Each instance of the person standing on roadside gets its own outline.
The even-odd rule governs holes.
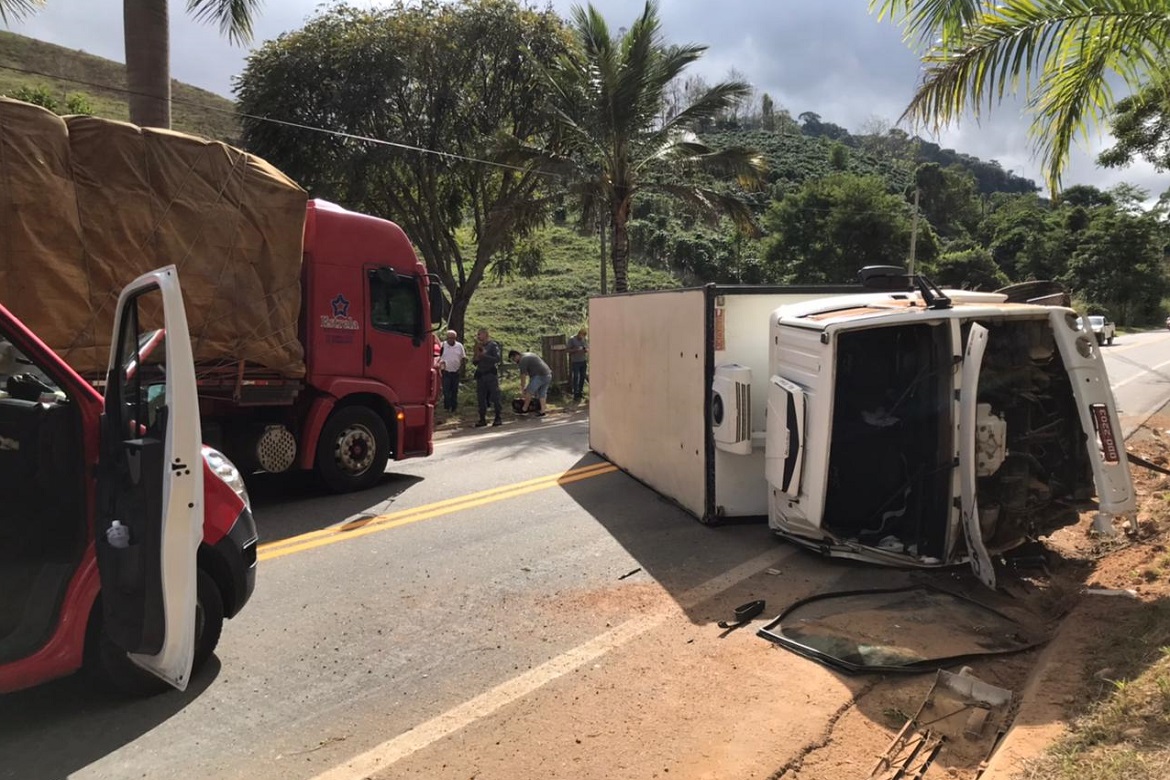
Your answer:
[[[489,404],[493,406],[495,414],[492,426],[502,426],[501,396],[498,377],[498,369],[502,359],[502,349],[498,342],[492,340],[486,327],[477,331],[475,353],[472,361],[475,365],[475,372],[479,418],[474,427],[483,427],[487,425],[486,415]]]
[[[457,340],[457,332],[449,329],[446,334],[446,338],[442,345],[439,359],[440,363],[444,405],[444,409],[449,412],[457,412],[457,401],[460,377],[467,360],[465,346]]]
[[[521,353],[516,350],[511,350],[508,358],[519,366],[520,376],[520,382],[522,389],[522,404],[520,410],[523,414],[531,410],[534,398],[536,400],[537,416],[545,416],[544,406],[552,377],[551,369],[541,358],[533,353]]]
[[[582,400],[584,385],[587,377],[588,353],[587,329],[581,328],[576,335],[568,340],[568,349],[571,373],[571,388],[573,400],[578,402]]]

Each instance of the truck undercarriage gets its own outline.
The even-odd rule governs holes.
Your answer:
[[[823,528],[838,540],[914,558],[920,563],[951,563],[965,555],[965,545],[958,535],[956,414],[960,362],[951,345],[951,329],[940,323],[864,329],[840,333],[839,340]],[[977,494],[981,535],[989,551],[1002,551],[1077,521],[1077,504],[1093,496],[1094,487],[1070,379],[1046,319],[1004,319],[980,322],[988,331],[988,343],[978,383],[975,439]],[[960,326],[964,343],[971,326],[967,321]]]

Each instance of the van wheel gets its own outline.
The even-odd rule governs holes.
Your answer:
[[[343,493],[366,489],[375,485],[383,476],[389,457],[389,436],[385,423],[377,413],[365,406],[348,406],[335,411],[327,421],[322,431],[316,454],[316,468],[326,486],[334,492]]]
[[[94,616],[91,620],[91,636],[87,643],[85,667],[98,684],[105,689],[134,696],[152,696],[170,689],[169,685],[157,677],[134,664],[123,649],[110,640],[101,627],[101,603],[96,603]],[[196,629],[194,654],[191,677],[195,676],[212,655],[221,636],[224,619],[224,608],[221,594],[213,578],[201,568],[197,573]]]

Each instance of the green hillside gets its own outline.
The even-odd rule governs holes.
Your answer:
[[[494,337],[507,349],[539,351],[541,335],[572,335],[587,322],[589,296],[599,294],[599,250],[596,238],[583,236],[566,227],[552,226],[541,232],[545,259],[540,273],[532,278],[512,277],[502,281],[489,278],[482,283],[472,299],[466,319],[466,339],[470,342],[478,328],[487,327]],[[629,278],[630,290],[666,289],[678,287],[679,281],[669,273],[631,264]]]
[[[69,95],[82,92],[89,100],[98,116],[121,120],[129,118],[125,91],[126,82],[123,64],[75,50],[69,49],[5,31],[0,31],[0,95],[10,94],[21,87],[45,88],[63,104]],[[239,138],[239,126],[234,114],[234,102],[210,92],[173,80],[172,85],[172,123],[175,130],[231,142]],[[30,74],[22,71],[52,74],[56,78]]]

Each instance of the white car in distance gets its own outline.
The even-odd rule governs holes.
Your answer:
[[[1103,316],[1099,315],[1092,315],[1088,317],[1089,327],[1093,333],[1099,345],[1105,344],[1112,345],[1116,333],[1116,328],[1114,323]],[[1085,330],[1084,317],[1078,317],[1077,322],[1077,330]]]

